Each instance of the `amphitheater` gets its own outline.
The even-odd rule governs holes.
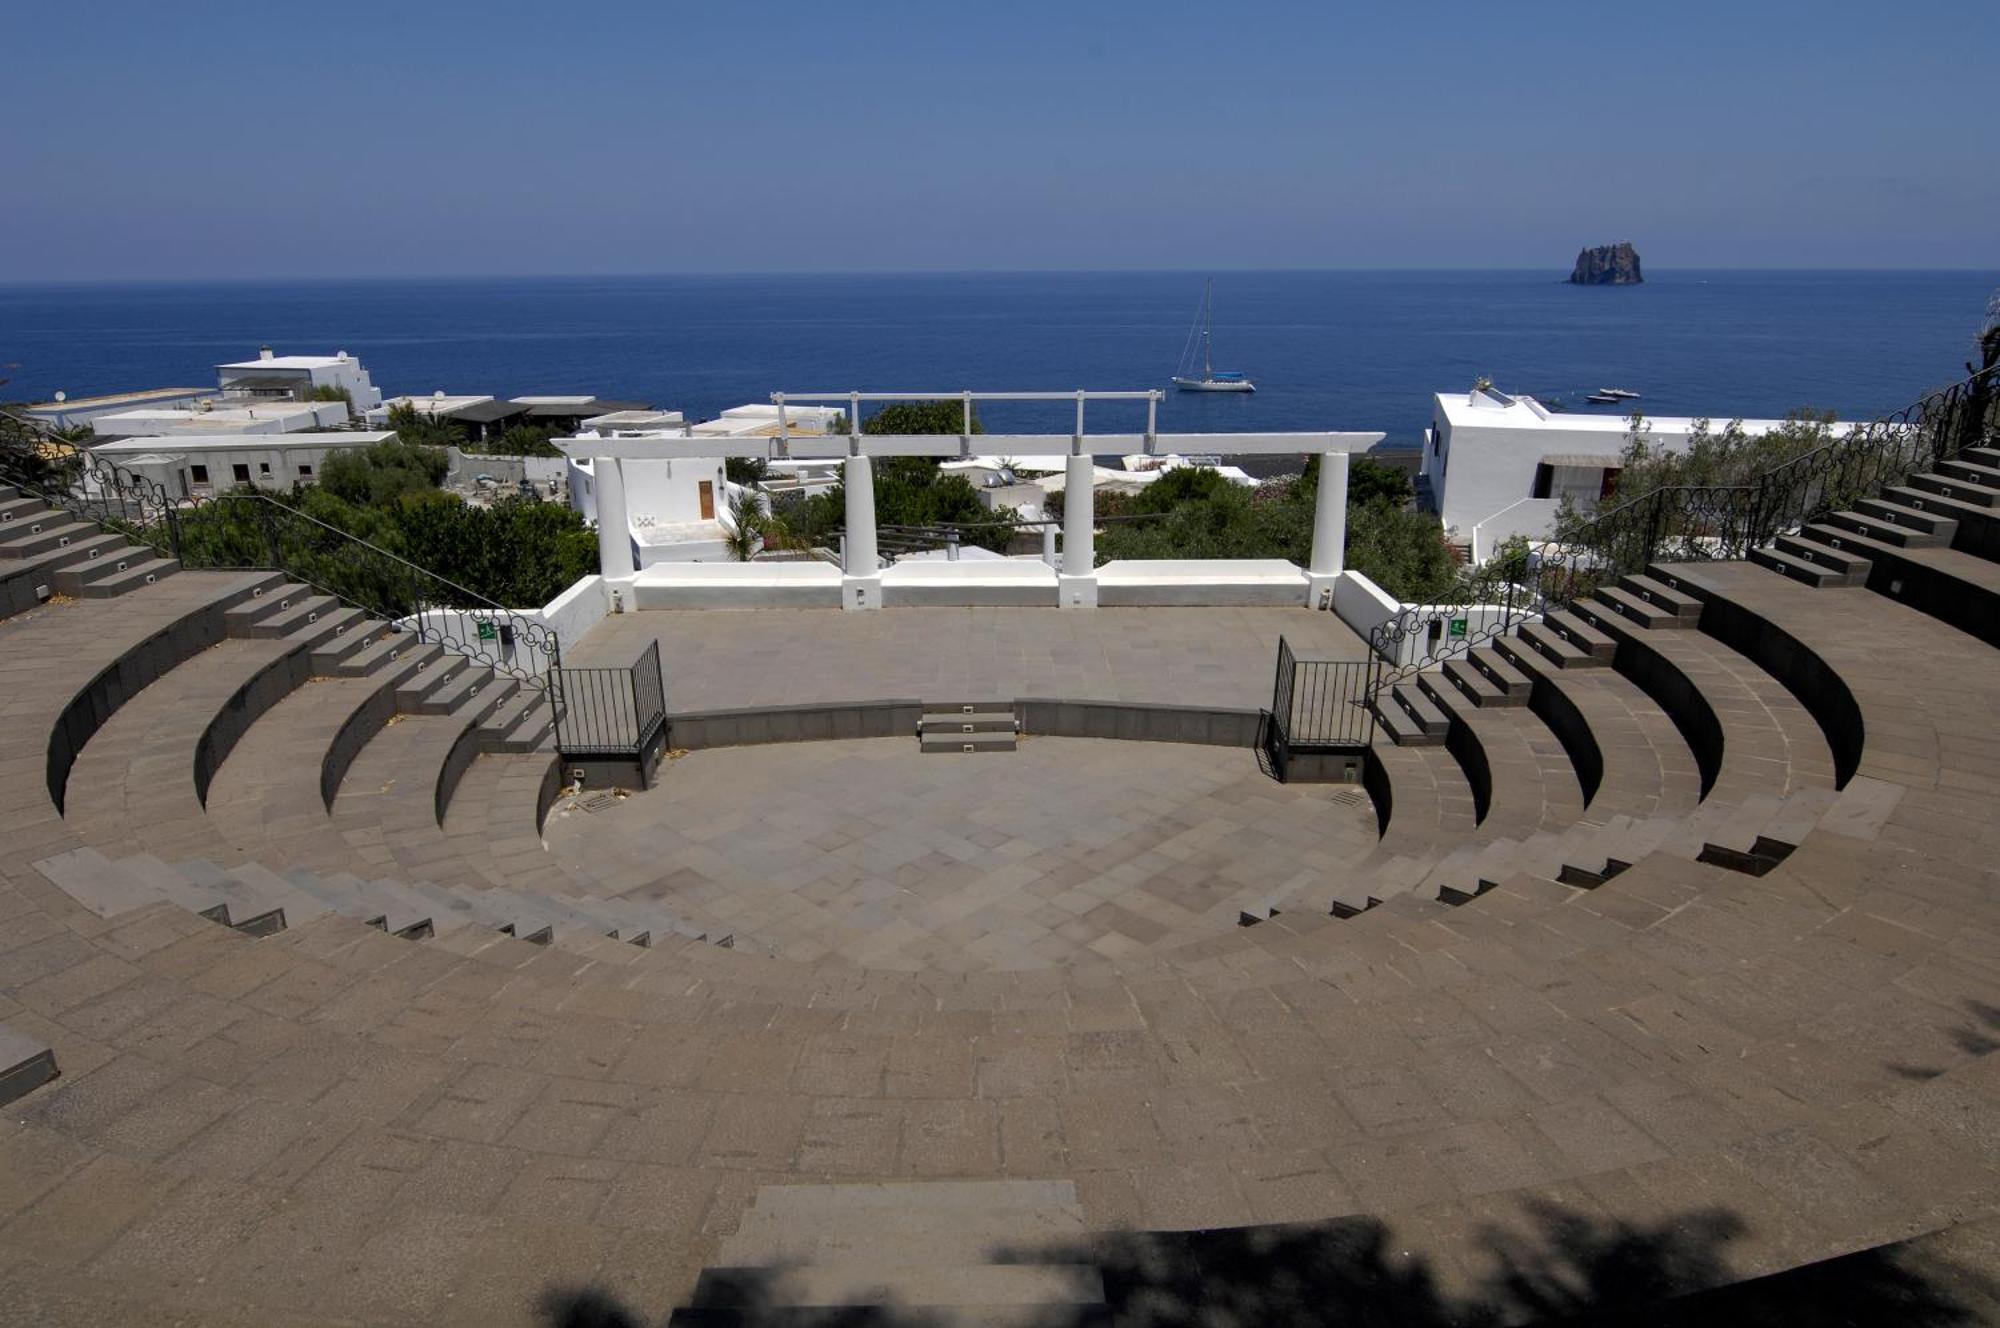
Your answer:
[[[1713,1319],[1718,1295],[1808,1295],[1792,1277],[1870,1261],[1839,1293],[1846,1322],[1965,1323],[2000,1314],[2000,822],[2000,452],[1989,435],[1742,560],[1658,561],[1381,693],[1362,784],[1277,783],[1261,768],[1257,734],[1278,635],[1330,658],[1368,654],[1333,615],[1302,610],[967,610],[625,615],[596,628],[572,659],[621,659],[650,639],[666,654],[669,756],[643,792],[571,791],[537,690],[271,572],[180,569],[26,490],[0,488],[0,1098],[0,1322],[233,1324],[788,1323],[1529,1323],[1673,1304]],[[1012,751],[922,751],[913,721],[942,710]]]

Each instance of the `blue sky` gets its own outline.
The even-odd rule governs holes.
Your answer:
[[[1654,267],[1991,267],[2000,230],[2000,174],[1985,133],[2000,29],[1986,3],[1394,3],[735,3],[108,4],[16,5],[5,23],[11,59],[0,89],[0,280],[781,270],[1327,267],[1565,267],[1580,244],[1630,238]]]

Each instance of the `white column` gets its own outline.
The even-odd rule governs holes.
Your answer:
[[[593,458],[592,475],[601,574],[608,581],[629,581],[635,574],[631,536],[621,459],[608,457]]]
[[[843,471],[846,528],[842,607],[854,610],[881,608],[881,571],[879,563],[871,461],[867,456],[856,454],[845,459]]]
[[[1058,569],[1060,565],[1057,550],[1057,527],[1053,524],[1045,524],[1040,528],[1042,545],[1042,561],[1052,569]]]
[[[1064,503],[1062,565],[1059,580],[1059,602],[1063,608],[1095,608],[1097,603],[1097,583],[1094,566],[1094,518],[1093,459],[1088,453],[1076,453],[1067,458]]]
[[[1333,585],[1343,568],[1348,486],[1348,455],[1343,452],[1331,452],[1320,455],[1315,510],[1314,533],[1308,569],[1308,603],[1311,607],[1330,608]]]

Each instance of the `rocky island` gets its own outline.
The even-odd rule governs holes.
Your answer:
[[[1593,285],[1623,285],[1643,283],[1639,256],[1631,243],[1623,242],[1618,244],[1587,248],[1580,252],[1568,281],[1572,284]]]

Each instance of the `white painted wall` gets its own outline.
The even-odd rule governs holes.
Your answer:
[[[1408,605],[1395,599],[1361,573],[1349,569],[1341,572],[1334,588],[1334,612],[1366,642],[1375,628],[1407,610],[1415,610],[1410,620],[1414,630],[1383,656],[1391,666],[1402,666],[1422,657],[1432,646],[1430,630],[1435,623],[1439,645],[1448,640],[1452,619],[1466,618],[1467,635],[1475,637],[1506,619],[1507,609],[1494,605]]]

